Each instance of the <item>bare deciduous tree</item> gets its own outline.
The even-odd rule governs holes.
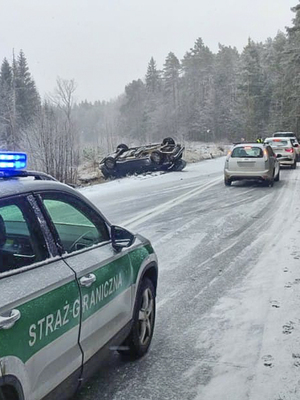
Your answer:
[[[77,179],[77,170],[79,162],[78,140],[77,129],[72,117],[72,111],[74,103],[73,95],[76,89],[76,85],[73,80],[69,81],[58,78],[56,91],[53,95],[49,95],[47,100],[41,108],[40,112],[27,135],[27,146],[30,152],[34,157],[32,162],[35,168],[41,169],[63,182],[70,183],[75,183]]]

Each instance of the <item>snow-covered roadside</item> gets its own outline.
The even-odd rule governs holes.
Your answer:
[[[203,160],[215,158],[220,157],[226,155],[231,146],[230,144],[218,143],[214,143],[192,142],[185,142],[185,149],[183,157],[187,162],[191,163],[198,162]]]
[[[300,398],[300,261],[299,235],[300,229],[300,182],[297,170],[294,178],[282,194],[276,218],[266,232],[257,238],[257,244],[265,247],[258,262],[241,285],[227,293],[206,317],[209,330],[200,334],[197,346],[208,349],[214,348],[209,360],[202,360],[213,368],[213,379],[205,386],[199,386],[197,400],[295,400]],[[188,374],[192,375],[196,372],[191,369]]]
[[[126,196],[129,191],[133,194],[140,193],[144,193],[148,190],[153,190],[157,184],[158,187],[163,179],[163,181],[165,186],[170,185],[178,185],[179,182],[187,178],[197,184],[198,180],[203,177],[208,177],[212,174],[218,173],[222,174],[224,166],[225,158],[221,157],[216,160],[206,160],[202,162],[187,164],[186,168],[183,171],[167,173],[163,172],[155,172],[143,175],[134,175],[123,178],[105,182],[105,185],[101,184],[95,184],[78,189],[92,201],[97,204],[100,198],[112,202],[118,195],[122,196]]]

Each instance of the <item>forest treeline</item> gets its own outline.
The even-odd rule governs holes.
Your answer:
[[[56,91],[42,100],[30,72],[24,52],[20,51],[10,64],[7,58],[3,60],[0,73],[0,145],[2,149],[26,149],[31,155],[32,165],[66,182],[76,181],[77,168],[83,153],[87,157],[94,157],[113,149],[121,142],[132,144],[161,141],[164,137],[173,137],[180,141],[209,141],[236,140],[241,138],[254,139],[258,136],[268,136],[279,130],[293,131],[300,136],[300,3],[292,9],[294,16],[292,26],[285,29],[287,33],[279,32],[275,38],[269,38],[263,43],[256,43],[250,39],[240,54],[234,47],[220,45],[216,55],[198,38],[193,46],[180,61],[172,51],[166,57],[163,68],[159,69],[153,57],[149,61],[145,77],[133,81],[125,87],[125,92],[112,101],[75,102],[76,84],[73,80],[65,80],[58,78]]]

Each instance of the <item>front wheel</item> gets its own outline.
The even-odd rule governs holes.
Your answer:
[[[231,186],[232,181],[230,179],[226,179],[225,177],[224,182],[225,186]]]
[[[280,179],[280,170],[279,168],[277,176],[274,178],[274,181],[278,182]]]
[[[186,161],[181,159],[179,161],[178,159],[172,169],[174,171],[181,171],[185,168],[186,164]]]
[[[173,138],[169,137],[165,138],[164,138],[162,142],[162,145],[167,145],[165,144],[171,145],[175,145],[175,140]]]
[[[294,163],[294,164],[291,165],[291,169],[296,169],[297,164],[296,159]]]
[[[118,350],[122,355],[129,356],[136,359],[145,355],[150,347],[154,329],[156,305],[155,300],[155,290],[152,281],[146,277],[141,283],[137,294],[133,318],[133,324],[129,335],[122,346],[122,350]]]
[[[123,151],[127,151],[129,149],[127,145],[122,143],[123,144],[119,144],[117,147],[116,151],[118,152]]]
[[[111,157],[107,157],[104,162],[105,167],[109,170],[114,169],[116,162],[115,158]]]

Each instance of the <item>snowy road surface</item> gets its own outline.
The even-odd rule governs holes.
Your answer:
[[[224,187],[222,173],[224,162],[223,158],[190,165],[180,173],[134,177],[83,189],[83,193],[99,207],[111,222],[122,225],[149,238],[153,244],[159,259],[159,278],[156,327],[150,352],[145,358],[133,363],[123,362],[116,353],[100,372],[77,396],[77,400],[153,400],[300,400],[300,176],[300,166],[297,170],[281,169],[281,180],[271,188],[253,183],[236,183],[230,187]]]

